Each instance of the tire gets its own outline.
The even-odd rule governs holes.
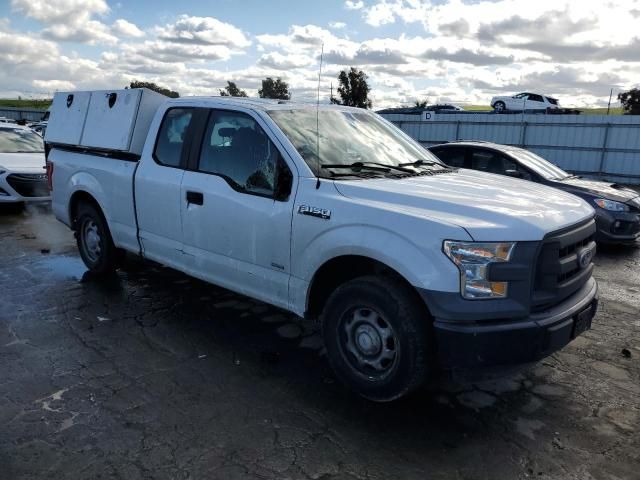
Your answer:
[[[387,402],[400,398],[422,385],[427,377],[430,319],[427,311],[411,291],[399,281],[388,277],[367,276],[357,278],[340,286],[329,296],[321,316],[323,337],[330,364],[339,380],[363,397],[376,402]]]
[[[87,268],[94,274],[102,275],[113,273],[119,265],[123,256],[122,251],[116,248],[113,242],[107,223],[99,209],[92,205],[87,203],[83,203],[78,207],[76,219],[76,237],[78,249],[81,257]]]
[[[495,112],[498,113],[502,113],[506,110],[506,106],[504,102],[500,101],[499,101],[495,103],[493,107]]]

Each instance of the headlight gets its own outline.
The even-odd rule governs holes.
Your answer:
[[[609,211],[626,212],[630,210],[629,206],[623,203],[611,200],[605,199],[595,199],[594,202],[601,208]]]
[[[487,267],[490,263],[507,262],[510,258],[516,242],[488,243],[445,241],[443,247],[444,252],[460,270],[460,287],[462,296],[467,299],[503,298],[507,296],[508,282],[490,282],[487,277],[488,271]]]

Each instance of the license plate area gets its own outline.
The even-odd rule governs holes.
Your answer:
[[[572,334],[570,338],[574,338],[585,332],[587,330],[591,328],[592,319],[593,319],[595,311],[594,304],[591,304],[590,306],[580,312],[575,316]]]

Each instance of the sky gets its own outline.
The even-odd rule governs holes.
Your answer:
[[[611,88],[615,94],[640,84],[640,0],[325,0],[321,1],[247,0],[146,0],[124,1],[96,0],[0,0],[0,98],[42,98],[58,91],[124,88],[132,80],[152,81],[187,95],[216,95],[229,79],[255,97],[264,77],[278,77],[288,82],[294,100],[314,101],[317,95],[320,54],[324,50],[320,89],[321,101],[328,101],[332,84],[335,92],[339,71],[354,66],[367,73],[374,109],[413,104],[418,99],[431,103],[488,104],[492,96],[530,91],[558,97],[563,105],[583,107],[606,106]]]

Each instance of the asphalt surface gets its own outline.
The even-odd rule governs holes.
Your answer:
[[[443,379],[404,400],[381,406],[356,397],[335,381],[322,350],[316,327],[277,309],[190,278],[169,268],[137,261],[107,281],[91,278],[79,259],[71,232],[43,209],[0,209],[0,479],[45,478],[292,479],[640,479],[640,248],[614,248],[599,252],[596,259],[601,305],[591,329],[560,352],[525,371],[495,381],[457,383]]]

